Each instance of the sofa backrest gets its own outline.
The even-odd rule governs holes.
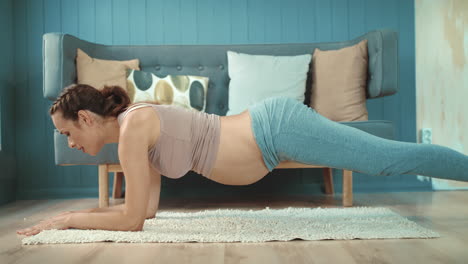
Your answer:
[[[398,91],[398,41],[396,32],[390,30],[382,29],[369,32],[352,40],[342,42],[287,44],[255,44],[233,45],[104,45],[88,42],[68,34],[56,33],[46,33],[43,37],[43,91],[44,97],[50,100],[55,100],[63,88],[76,82],[76,69],[75,60],[77,47],[81,49],[93,58],[112,60],[126,60],[139,58],[141,70],[151,72],[160,77],[168,75],[191,75],[206,76],[210,79],[208,88],[206,112],[221,115],[225,115],[228,110],[229,78],[228,74],[227,51],[231,50],[243,53],[261,55],[291,55],[312,54],[315,48],[323,50],[332,50],[353,45],[364,39],[368,39],[368,52],[369,56],[367,98],[376,98],[393,94]],[[310,103],[311,73],[309,69],[306,91],[306,104]]]

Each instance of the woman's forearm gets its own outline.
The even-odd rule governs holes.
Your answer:
[[[135,222],[135,220],[130,218],[126,216],[123,210],[111,210],[103,212],[94,212],[82,213],[76,212],[71,214],[68,223],[68,228],[85,229],[97,229],[117,231],[138,231],[142,230],[142,226]]]
[[[78,213],[83,213],[98,212],[102,212],[124,210],[125,206],[125,203],[123,203],[121,204],[115,205],[107,207],[97,208],[91,208],[80,210],[73,211],[71,212]]]

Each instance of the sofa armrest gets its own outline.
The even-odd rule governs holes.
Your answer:
[[[368,79],[368,98],[374,98],[386,96],[394,94],[399,91],[399,69],[398,38],[397,32],[386,29],[382,29],[370,32],[359,38],[362,39],[368,37],[368,45],[369,63],[368,70],[369,74]]]
[[[96,48],[103,45],[88,42],[80,39],[68,34],[56,33],[47,33],[43,35],[43,96],[51,101],[55,100],[58,94],[62,91],[64,87],[76,82],[77,78],[76,73],[76,65],[75,61],[77,47],[88,53],[91,57],[94,55]]]

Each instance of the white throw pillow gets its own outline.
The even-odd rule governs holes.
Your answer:
[[[305,93],[307,74],[312,57],[312,55],[308,54],[293,56],[284,56],[252,55],[239,53],[231,51],[227,51],[228,61],[228,73],[230,78],[229,89],[229,109],[225,116],[238,114],[247,109],[250,105],[267,98],[275,96],[280,96],[291,97],[303,103],[305,99]]]

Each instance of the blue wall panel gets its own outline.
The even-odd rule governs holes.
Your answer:
[[[95,4],[95,0],[81,0],[77,1],[78,5],[78,37],[95,43],[96,37],[96,21]]]
[[[146,0],[134,0],[130,2],[129,10],[130,36],[130,44],[135,45],[142,45],[146,43],[146,19],[145,21],[146,15]]]
[[[28,25],[26,31],[28,35],[27,50],[28,55],[27,60],[28,84],[30,88],[27,90],[26,95],[22,109],[24,109],[25,118],[29,127],[28,132],[44,137],[44,113],[42,112],[43,106],[46,102],[43,100],[37,100],[42,94],[42,72],[36,69],[41,69],[42,54],[41,49],[36,49],[42,45],[43,25],[44,25],[43,12],[43,1],[39,0],[29,0],[27,3],[27,13]],[[27,184],[33,188],[41,186],[41,177],[35,173],[42,170],[42,164],[34,161],[41,160],[43,156],[42,149],[43,145],[42,140],[38,140],[33,137],[27,138],[29,157],[31,162],[28,166],[34,176]]]
[[[364,34],[366,32],[365,27],[365,5],[364,7],[365,0],[353,0],[353,4],[348,6],[348,23],[347,27],[349,31],[349,35],[350,37]]]
[[[2,32],[0,44],[0,52],[2,59],[0,62],[0,149],[0,166],[1,170],[0,177],[0,205],[15,201],[16,199],[17,178],[15,152],[15,137],[16,133],[15,126],[15,93],[16,89],[15,84],[15,67],[14,54],[15,48],[13,39],[14,35],[13,27],[14,21],[14,5],[12,0],[0,1],[0,32]]]
[[[163,10],[161,7],[165,1],[161,0],[155,0],[153,1],[147,1],[146,6],[147,6],[146,15],[146,22],[147,34],[146,38],[148,42],[147,44],[163,44],[164,38],[164,16]]]
[[[265,0],[260,0],[256,1],[252,0],[248,0],[247,3],[248,38],[249,43],[265,43],[265,17],[267,14],[263,10],[267,4]]]
[[[197,38],[197,0],[185,0],[180,2],[180,13],[181,21],[181,40],[180,44],[192,44],[196,42]]]
[[[197,44],[214,43],[216,42],[217,36],[212,33],[216,25],[220,21],[214,21],[214,16],[213,5],[216,0],[197,0],[197,7],[196,11],[197,15]]]
[[[96,38],[96,42],[99,43],[108,45],[112,44],[113,39],[112,24],[112,0],[99,0],[95,2],[95,12],[96,16],[95,20],[96,22],[95,26]]]
[[[231,42],[234,44],[239,44],[248,43],[248,21],[247,4],[247,0],[239,0],[237,1],[231,1],[230,5],[231,9]]]
[[[281,14],[281,0],[270,0],[263,8],[265,16],[264,17],[264,31],[265,39],[264,43],[277,43],[281,41],[281,34],[282,30],[281,29],[282,25]]]
[[[288,42],[298,42],[299,32],[298,34],[299,26],[298,15],[299,13],[297,0],[291,0],[288,4],[281,6],[281,22],[282,20],[281,27],[281,33],[282,31],[281,37],[283,41]]]
[[[42,97],[42,33],[47,32],[62,32],[71,34],[87,40],[104,44],[126,45],[131,44],[202,44],[291,43],[340,41],[354,38],[368,31],[379,28],[390,28],[399,32],[400,92],[393,96],[366,101],[370,119],[386,119],[395,122],[397,140],[415,142],[415,101],[414,2],[405,0],[333,0],[329,1],[311,0],[153,0],[16,0],[12,9],[14,22],[16,105],[16,150],[19,199],[62,197],[97,196],[97,166],[55,166],[53,147],[53,125],[47,112],[51,102]],[[286,178],[284,170],[275,171],[254,186],[247,187],[272,191],[290,184],[316,186],[321,182],[321,171],[308,169],[288,170]],[[376,190],[399,190],[425,188],[412,176],[390,177],[372,177],[355,173],[354,181],[355,191]],[[337,191],[341,185],[341,176],[335,172]]]
[[[298,29],[299,33],[298,40],[303,43],[315,42],[316,36],[316,18],[315,13],[316,7],[315,0],[298,0],[297,9],[298,7]],[[281,2],[277,0],[278,4]],[[275,41],[279,43],[279,40]],[[275,16],[278,17],[280,16]]]
[[[215,0],[212,7],[213,17],[211,24],[213,24],[213,30],[211,34],[214,38],[215,42],[212,43],[216,44],[227,44],[231,43],[230,24],[231,26],[231,11],[226,7],[230,7],[230,0]],[[213,21],[218,21],[217,23],[213,23]]]
[[[332,13],[332,1],[322,1],[316,0],[316,8],[315,12],[316,18],[317,41],[329,42],[333,40]]]
[[[62,0],[61,3],[61,14],[62,32],[78,36],[79,31],[78,30],[78,1],[72,0]],[[50,30],[46,29],[45,29],[47,33]],[[45,7],[47,9],[48,7],[49,6]]]
[[[349,11],[348,4],[349,6],[348,0],[333,0],[332,3],[332,41],[341,41],[349,39],[349,28],[348,9]]]
[[[164,28],[163,34],[164,44],[177,44],[181,42],[181,27],[180,10],[181,0],[174,0],[172,1],[164,1],[162,6],[163,14],[163,22]]]
[[[118,45],[124,45],[130,43],[129,18],[129,0],[112,0],[112,17],[113,39],[113,44]]]
[[[28,73],[26,69],[27,65],[27,50],[28,36],[26,30],[27,21],[26,16],[26,1],[14,1],[14,28],[20,28],[24,30],[14,30],[15,55],[14,53],[15,61],[15,111],[15,130],[18,131],[15,142],[16,147],[17,167],[17,175],[16,175],[18,186],[24,189],[30,176],[30,172],[20,171],[20,169],[26,169],[25,166],[20,166],[19,163],[28,164],[29,158],[29,149],[23,147],[28,145],[26,139],[19,141],[18,139],[27,133],[19,133],[20,130],[28,131],[27,120],[23,115],[24,111],[23,104],[25,104],[27,90],[29,89],[27,77]],[[23,177],[20,175],[26,175]]]

